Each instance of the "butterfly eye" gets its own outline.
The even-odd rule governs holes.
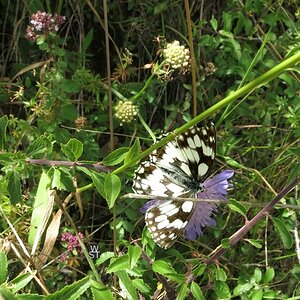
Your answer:
[[[175,140],[168,143],[157,151],[150,155],[148,160],[142,163],[135,173],[135,177],[133,181],[133,191],[138,194],[149,195],[153,200],[153,197],[193,197],[198,192],[203,190],[203,182],[207,177],[212,167],[215,156],[216,146],[216,134],[213,126],[200,128],[194,126],[184,133],[179,135]],[[188,223],[194,211],[194,201],[159,200],[154,207],[151,207],[146,211],[145,218],[146,225],[154,241],[161,247],[165,249],[171,247]]]

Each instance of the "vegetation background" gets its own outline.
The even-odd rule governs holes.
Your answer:
[[[300,299],[300,251],[298,226],[300,198],[296,187],[299,183],[300,99],[299,55],[300,41],[300,6],[297,0],[165,1],[98,1],[0,0],[1,48],[0,85],[0,299],[7,299]],[[217,227],[204,229],[204,236],[192,242],[181,237],[167,252],[156,246],[144,228],[144,219],[139,210],[144,200],[120,197],[130,192],[134,171],[141,156],[140,147],[146,151],[152,143],[152,136],[171,131],[191,122],[200,112],[207,121],[212,120],[217,126],[217,159],[213,172],[233,168],[235,174],[228,204],[222,205],[215,217]],[[175,72],[171,75],[159,66],[165,41],[171,43],[176,40],[188,48],[190,38],[193,43],[196,80],[192,86],[192,72]],[[65,16],[57,31],[44,32],[35,40],[26,36],[31,15],[40,11]],[[289,182],[293,183],[261,217],[248,224]],[[241,90],[250,82],[252,87],[220,106],[221,100]],[[248,231],[247,235],[238,237],[234,246],[231,237],[242,227]],[[126,100],[130,100],[127,116],[121,114]],[[270,74],[258,82],[254,81],[269,70]],[[217,260],[209,259],[221,250]],[[289,59],[293,59],[292,63],[280,65]]]

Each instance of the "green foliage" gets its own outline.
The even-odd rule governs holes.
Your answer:
[[[191,5],[191,18],[197,76],[196,97],[193,101],[190,73],[171,70],[171,65],[163,64],[163,47],[176,40],[186,47],[188,36],[186,12],[180,1],[108,1],[108,31],[111,77],[109,81],[103,25],[105,9],[100,1],[79,1],[76,5],[61,1],[1,1],[2,42],[0,97],[0,299],[147,299],[168,297],[176,299],[273,299],[299,297],[299,247],[297,239],[300,200],[297,193],[286,194],[280,204],[254,225],[248,233],[232,247],[230,237],[246,224],[290,181],[299,175],[300,100],[299,89],[299,65],[295,63],[276,72],[280,62],[299,53],[300,31],[299,8],[295,1],[225,1],[219,3],[207,2],[204,8],[196,0]],[[131,185],[135,167],[142,158],[142,154],[162,131],[171,131],[192,120],[194,105],[215,123],[218,130],[216,172],[221,168],[234,169],[236,174],[227,201],[219,205],[215,227],[203,229],[203,236],[189,242],[182,237],[167,252],[157,246],[146,229],[140,211],[142,200],[119,197],[132,192]],[[36,40],[24,39],[30,15],[38,10],[65,15],[68,19],[59,30],[41,31]],[[68,252],[68,245],[62,245],[60,233],[69,231],[84,233],[82,253]],[[220,100],[245,87],[250,81],[254,85],[238,99],[228,101],[225,108],[218,107]],[[220,247],[226,250],[216,263],[205,264],[207,257],[211,257]],[[90,244],[99,246],[99,257],[94,261],[88,254]],[[130,122],[121,125],[116,117],[116,106],[121,102],[127,104],[117,113]],[[273,71],[258,84],[255,80],[274,66]],[[206,110],[214,105],[216,109]]]

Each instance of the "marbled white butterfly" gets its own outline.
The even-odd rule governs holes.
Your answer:
[[[145,194],[153,196],[166,197],[195,197],[196,192],[203,192],[204,190],[202,183],[208,175],[214,161],[216,149],[216,134],[214,125],[200,128],[194,126],[184,133],[177,136],[175,140],[171,141],[151,154],[148,160],[141,163],[140,167],[136,170],[133,185],[134,192],[138,194]],[[159,206],[151,207],[146,211],[145,218],[146,225],[154,241],[161,247],[166,249],[172,246],[187,224],[194,210],[195,202],[191,201],[187,201],[161,200]]]

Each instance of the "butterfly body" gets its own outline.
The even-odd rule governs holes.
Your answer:
[[[205,191],[202,184],[207,177],[212,166],[215,155],[216,141],[216,136],[214,126],[199,128],[194,126],[178,136],[172,141],[152,153],[147,161],[141,163],[140,167],[136,171],[132,189],[138,194],[147,194],[152,196],[187,197],[194,197],[199,192]],[[193,212],[195,205],[193,201],[188,201],[160,200],[146,211],[145,218],[146,225],[149,230],[154,241],[161,247],[167,249],[174,243],[187,224]]]

